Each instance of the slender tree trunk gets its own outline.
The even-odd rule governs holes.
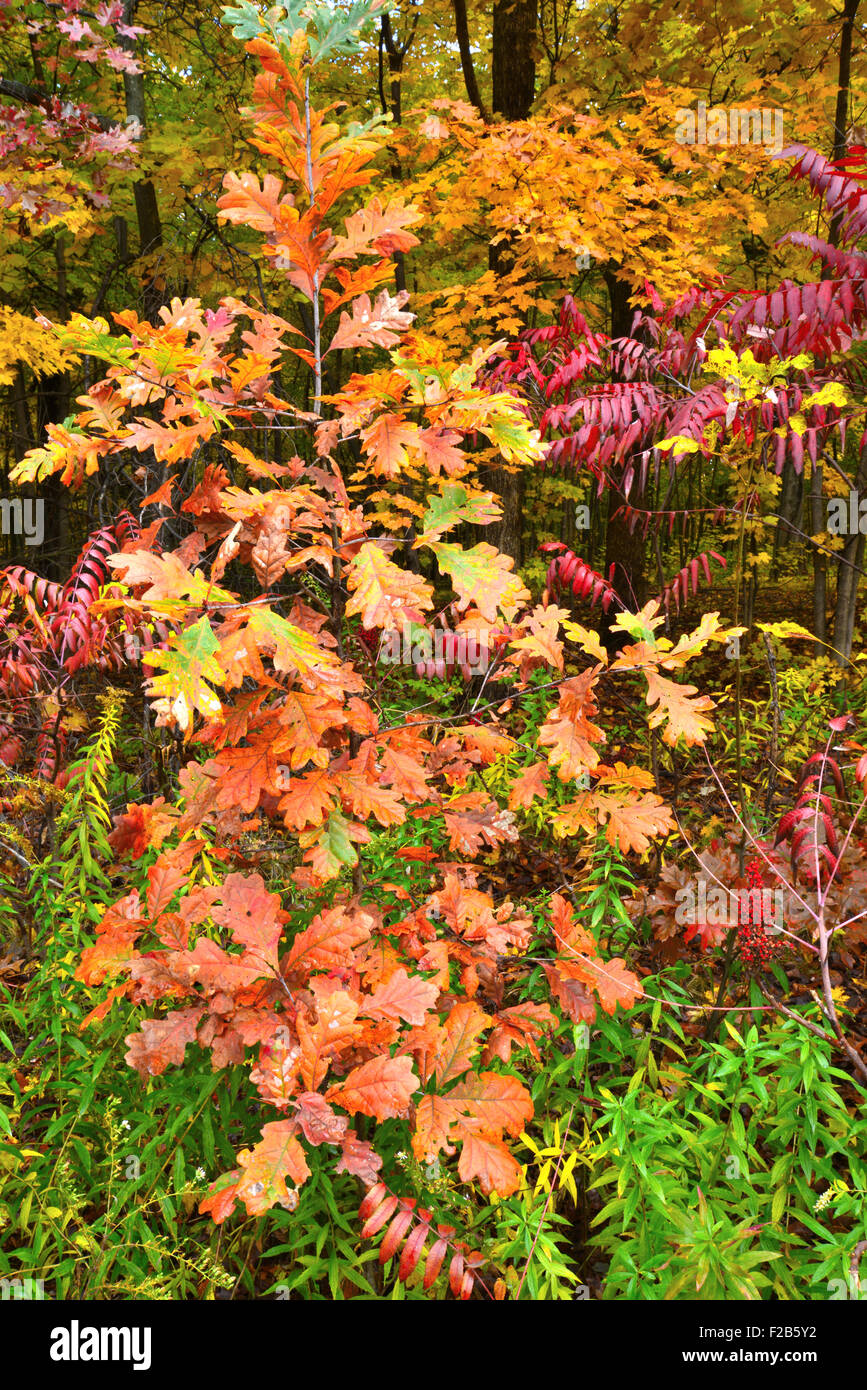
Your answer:
[[[771,574],[773,580],[777,578],[781,552],[800,527],[799,517],[803,482],[803,476],[796,473],[792,459],[788,456],[784,462],[778,506],[778,519],[775,531]]]
[[[493,111],[511,121],[525,120],[529,115],[535,92],[535,65],[533,50],[536,31],[536,0],[494,0],[493,14],[492,67]],[[489,529],[491,542],[503,553],[512,557],[517,567],[523,558],[523,519],[525,488],[525,472],[495,468],[490,477],[492,490],[497,494],[502,511],[500,522]],[[514,254],[508,241],[489,247],[489,266],[498,275],[507,275],[514,264]]]
[[[379,47],[379,87],[383,113],[390,111],[394,125],[399,126],[402,121],[402,77],[405,58],[414,39],[420,13],[416,11],[407,36],[402,44],[398,43],[393,31],[388,13],[381,15]],[[392,253],[395,275],[395,284],[398,292],[406,290],[405,258],[403,251],[397,250]],[[391,176],[397,182],[404,177],[400,161],[395,153],[391,162]],[[386,98],[383,67],[383,54],[387,56],[389,76],[389,99]]]
[[[68,512],[69,492],[58,475],[53,475],[40,485],[44,507],[44,534],[42,550],[41,568],[46,577],[55,581],[65,581],[68,576],[71,562]],[[70,401],[70,381],[67,372],[58,372],[37,380],[37,437],[42,440],[48,423],[61,423],[69,413]]]
[[[160,214],[153,182],[149,178],[135,182],[133,190],[139,234],[139,256],[152,259],[146,261],[143,277],[143,317],[150,322],[156,322],[159,309],[166,300],[160,286],[152,258],[163,242]],[[123,75],[126,116],[138,120],[143,130],[147,124],[143,74],[124,71]],[[138,0],[125,0],[124,19],[127,25],[133,25]],[[136,40],[124,38],[121,43],[128,52],[133,53]]]
[[[835,659],[841,667],[845,667],[851,655],[857,606],[858,588],[864,556],[866,536],[860,532],[847,538],[843,549],[837,557],[837,584],[834,623],[834,643]],[[859,499],[867,486],[867,449],[861,453],[855,480],[855,488]]]
[[[626,477],[624,468],[611,469],[611,480],[607,491],[608,505],[605,545],[604,574],[610,579],[625,605],[630,608],[639,608],[644,602],[645,541],[639,526],[630,531],[626,517],[613,515],[623,505]],[[633,315],[629,305],[629,286],[618,278],[613,267],[605,271],[611,307],[611,337],[628,336]],[[641,506],[642,494],[639,481],[633,485],[628,498],[631,505]],[[600,632],[607,632],[614,613],[600,619]]]
[[[837,160],[844,156],[847,148],[846,137],[849,122],[848,118],[853,31],[860,0],[845,0],[842,16],[838,68],[838,83],[835,114],[832,159]],[[829,238],[832,245],[838,246],[843,218],[839,213],[832,221]]]
[[[12,448],[14,460],[18,463],[35,443],[27,400],[27,385],[23,366],[19,362],[16,366],[15,378],[11,389],[13,413]]]
[[[835,658],[840,665],[845,665],[851,653],[860,566],[863,558],[865,537],[860,534],[849,537],[838,560],[834,632]],[[839,52],[837,95],[835,113],[832,157],[835,161],[844,157],[847,147],[853,30],[860,0],[844,0]],[[825,614],[827,571],[827,557],[816,552],[814,556],[814,623],[821,613],[821,625],[814,628],[816,637],[825,637]],[[813,486],[818,489],[819,498],[813,497],[812,524],[814,533],[825,529],[824,508],[821,497],[821,480]],[[828,240],[834,247],[840,243],[843,215],[833,217]],[[856,477],[856,488],[859,498],[867,480],[864,457],[862,453]],[[831,273],[830,267],[826,267],[823,278]],[[816,645],[817,656],[822,650]]]
[[[476,108],[486,122],[491,118],[484,104],[479,90],[472,58],[466,4],[466,0],[453,0],[453,7],[455,16],[456,34],[464,80],[469,100]]]
[[[824,654],[826,634],[827,559],[824,552],[814,546],[813,553],[813,633],[817,640],[814,646],[814,655],[818,657]],[[815,536],[826,529],[825,507],[823,493],[823,466],[817,463],[813,465],[810,498],[811,531]]]

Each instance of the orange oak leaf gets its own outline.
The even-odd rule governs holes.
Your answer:
[[[558,636],[560,620],[568,616],[567,610],[561,610],[553,605],[546,608],[536,607],[521,626],[524,635],[510,638],[508,662],[519,666],[521,681],[526,680],[530,671],[543,664],[562,671],[564,666],[563,643]]]
[[[300,969],[308,973],[313,970],[332,970],[346,966],[354,949],[369,938],[375,924],[375,917],[361,909],[346,909],[341,905],[325,910],[314,917],[309,926],[295,937],[290,950],[282,964],[285,973]]]
[[[135,938],[126,931],[110,931],[100,933],[95,943],[82,951],[80,961],[76,971],[76,979],[91,987],[103,983],[107,978],[126,973],[130,965],[140,954],[134,944]]]
[[[296,1187],[302,1185],[310,1174],[303,1149],[296,1135],[296,1120],[273,1121],[262,1128],[262,1140],[251,1150],[245,1150],[237,1156],[241,1168],[230,1176],[237,1181],[219,1185],[200,1204],[200,1211],[210,1213],[218,1225],[231,1214],[238,1200],[243,1201],[249,1216],[261,1215],[278,1204],[292,1211],[297,1205]],[[291,1178],[295,1187],[288,1189],[286,1178]]]
[[[537,798],[544,798],[548,792],[546,786],[549,774],[547,763],[539,762],[532,765],[517,775],[512,784],[509,795],[508,804],[509,809],[513,811],[519,808],[528,806]]]
[[[151,918],[155,919],[165,910],[176,892],[188,881],[189,876],[160,857],[148,870],[147,908]]]
[[[334,794],[336,787],[333,775],[325,770],[315,770],[292,780],[289,788],[277,803],[287,828],[299,830],[309,826],[318,826],[323,824],[335,807]]]
[[[275,751],[273,738],[262,737],[249,741],[247,746],[221,749],[212,763],[218,773],[219,781],[217,804],[222,807],[237,807],[248,815],[258,807],[263,791],[274,793],[279,789],[278,778],[279,759]]]
[[[512,812],[501,808],[484,794],[470,793],[455,799],[444,808],[443,815],[445,826],[450,836],[449,849],[471,858],[478,854],[484,844],[492,847],[505,842],[516,842],[519,836]]]
[[[422,1096],[416,1106],[412,1146],[415,1157],[420,1162],[432,1162],[442,1150],[449,1155],[455,1153],[455,1145],[449,1142],[452,1127],[461,1114],[460,1106],[451,1100],[449,1094],[435,1093]]]
[[[286,1109],[297,1087],[301,1060],[301,1048],[297,1038],[287,1026],[280,1026],[260,1049],[258,1064],[251,1069],[250,1078],[263,1099],[278,1109]]]
[[[556,810],[552,817],[552,826],[555,836],[562,838],[567,836],[594,835],[597,829],[597,818],[593,793],[585,790],[574,800],[565,803]]]
[[[604,961],[594,960],[589,963],[593,976],[592,983],[604,1011],[609,1014],[613,1014],[618,1004],[625,1009],[630,1008],[638,998],[643,996],[643,988],[637,976],[627,968],[623,958],[614,957]]]
[[[294,690],[288,691],[278,713],[279,723],[285,732],[280,740],[280,757],[294,771],[311,762],[320,767],[328,766],[329,756],[328,749],[322,746],[322,739],[328,730],[345,726],[348,717],[339,704],[326,695]]]
[[[129,853],[133,859],[139,858],[151,847],[159,849],[165,839],[174,829],[178,815],[176,807],[165,807],[165,798],[161,797],[148,804],[129,803],[125,812],[120,813],[114,817],[114,829],[107,838],[116,856],[121,857]]]
[[[438,1085],[442,1087],[456,1079],[469,1069],[478,1048],[478,1036],[491,1024],[491,1018],[474,1001],[459,1001],[453,1006],[444,1026],[444,1039],[442,1052],[437,1061],[435,1070]]]
[[[318,1000],[315,1020],[305,1009],[299,1009],[296,1022],[296,1026],[301,1049],[300,1074],[308,1091],[315,1091],[325,1078],[331,1059],[352,1046],[363,1032],[363,1026],[356,1021],[360,1005],[345,991],[337,990]]]
[[[551,902],[551,919],[557,950],[567,956],[572,951],[596,956],[597,948],[594,939],[584,927],[576,920],[572,905],[561,894],[553,894]]]
[[[139,550],[110,556],[107,561],[118,573],[118,577],[126,584],[133,586],[146,585],[142,598],[147,602],[157,602],[169,599],[188,598],[194,601],[231,601],[233,596],[226,591],[215,587],[199,570],[192,574],[176,555],[170,552],[159,556],[147,551]]]
[[[78,1030],[82,1031],[92,1023],[103,1019],[109,1012],[118,999],[128,996],[131,988],[131,983],[127,982],[121,985],[112,987],[105,999],[86,1015],[78,1025]]]
[[[597,785],[615,784],[621,786],[630,787],[637,790],[645,790],[655,786],[655,778],[651,772],[636,765],[627,765],[618,760],[613,766],[599,763],[594,770],[594,780]]]
[[[457,477],[466,472],[469,466],[469,460],[457,446],[462,442],[462,435],[452,430],[432,428],[426,428],[419,431],[416,447],[420,450],[425,465],[433,477],[438,477],[442,471],[449,477]]]
[[[596,1003],[590,990],[581,980],[563,973],[560,968],[561,962],[545,962],[543,968],[551,993],[569,1018],[576,1023],[593,1023],[597,1012]]]
[[[432,587],[419,576],[401,569],[390,561],[380,547],[370,542],[364,542],[351,564],[347,579],[352,596],[346,606],[347,617],[360,613],[363,627],[370,629],[377,628],[387,631],[399,630],[403,625],[422,622],[423,611],[432,605]]]
[[[461,1152],[458,1163],[458,1170],[461,1180],[468,1183],[477,1178],[484,1192],[488,1197],[493,1193],[502,1198],[510,1195],[520,1188],[523,1176],[521,1167],[504,1142],[500,1139],[471,1132],[459,1124],[457,1128],[462,1140]]]
[[[661,676],[657,670],[651,667],[645,670],[648,685],[647,700],[648,707],[657,706],[648,716],[649,727],[655,728],[664,724],[663,741],[673,748],[682,736],[687,745],[703,743],[714,724],[705,712],[714,708],[714,701],[707,695],[700,696],[694,685],[682,685]]]
[[[345,219],[347,237],[336,236],[328,258],[333,261],[355,257],[360,254],[376,254],[387,256],[396,250],[406,251],[419,244],[418,238],[403,229],[421,220],[421,214],[417,208],[392,200],[383,208],[379,197],[373,197],[367,205]]]
[[[627,792],[620,796],[597,793],[594,799],[601,821],[607,819],[606,837],[609,843],[618,847],[622,853],[636,852],[640,854],[648,849],[652,837],[669,834],[677,828],[669,808],[660,797],[652,793],[636,794]]]
[[[436,541],[429,547],[435,554],[442,570],[449,574],[457,597],[457,607],[460,612],[473,604],[487,621],[494,622],[499,610],[508,621],[513,618],[520,604],[531,596],[517,575],[511,572],[514,562],[512,558],[499,552],[491,545],[481,542],[471,549],[463,550],[458,546]]]
[[[346,1172],[361,1179],[366,1186],[372,1185],[376,1180],[383,1161],[368,1141],[358,1139],[356,1132],[350,1129],[343,1141],[340,1156],[335,1169],[336,1173]]]
[[[321,1094],[314,1092],[301,1093],[295,1102],[297,1122],[305,1138],[315,1147],[323,1143],[341,1144],[344,1140],[348,1126],[347,1118],[335,1112]]]
[[[361,432],[361,440],[369,466],[375,475],[393,481],[406,472],[409,464],[408,450],[419,451],[419,427],[396,413],[384,413],[378,415],[374,422]],[[365,622],[365,627],[373,625]]]
[[[594,744],[607,741],[603,730],[590,721],[597,710],[593,689],[600,668],[597,666],[563,683],[560,688],[557,712],[548,716],[539,733],[538,742],[540,747],[550,747],[549,764],[558,770],[559,778],[564,781],[574,778],[597,765],[600,759]]]
[[[360,295],[351,306],[351,316],[345,312],[341,314],[339,326],[328,350],[375,346],[390,348],[399,343],[403,334],[411,325],[414,314],[402,311],[409,298],[408,291],[401,291],[392,299],[387,289],[382,289],[373,308],[367,294]]]
[[[401,1019],[412,1025],[419,1026],[423,1024],[426,1013],[434,1007],[440,991],[436,983],[423,981],[418,975],[410,977],[405,969],[399,969],[392,974],[387,981],[378,986],[364,1004],[364,1013],[373,1017]]]
[[[490,1133],[505,1131],[517,1136],[532,1118],[534,1111],[532,1100],[528,1091],[515,1076],[487,1071],[479,1073],[472,1072],[448,1093],[450,1099],[461,1107],[475,1129]]]
[[[382,750],[381,762],[382,770],[380,776],[384,784],[395,789],[398,794],[409,801],[418,801],[425,800],[429,794],[428,789],[428,773],[421,763],[408,753],[386,745]]]
[[[200,984],[206,989],[232,994],[247,987],[267,973],[274,973],[257,953],[245,952],[240,956],[229,953],[208,937],[199,937],[193,950],[185,953],[173,953],[170,959],[171,968],[179,973],[185,971],[189,979]]]
[[[144,1019],[140,1032],[125,1037],[128,1048],[125,1060],[144,1077],[161,1074],[170,1065],[179,1065],[183,1062],[186,1046],[195,1040],[198,1025],[205,1011],[199,1006],[175,1011],[163,1019]]]
[[[227,876],[221,887],[222,904],[212,909],[213,920],[219,925],[227,927],[237,943],[248,948],[244,958],[255,957],[261,959],[270,972],[277,972],[277,948],[283,925],[289,915],[281,909],[279,894],[267,892],[261,875],[232,874]]]
[[[270,173],[265,175],[261,187],[256,175],[246,170],[239,175],[229,171],[224,175],[223,186],[226,191],[217,201],[220,220],[248,226],[263,232],[273,232],[278,211],[282,181]]]
[[[419,1088],[410,1057],[404,1056],[379,1056],[355,1068],[339,1083],[329,1088],[325,1097],[329,1102],[334,1101],[350,1113],[362,1113],[380,1120],[406,1115],[413,1093]]]
[[[486,1042],[482,1055],[482,1064],[487,1065],[495,1055],[508,1064],[513,1047],[527,1048],[536,1060],[541,1060],[536,1040],[556,1025],[557,1019],[547,1004],[522,1003],[499,1011],[493,1015],[493,1029]]]

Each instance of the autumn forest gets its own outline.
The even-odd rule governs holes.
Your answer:
[[[237,0],[0,0],[0,1293],[23,1304],[514,1301],[702,1303],[767,1306],[772,1350],[787,1305],[867,1298],[867,21],[858,3],[667,0]],[[51,1345],[55,1361],[111,1357],[98,1331],[75,1324]]]

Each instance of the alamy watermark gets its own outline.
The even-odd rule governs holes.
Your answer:
[[[750,144],[766,146],[778,154],[783,150],[783,111],[778,108],[730,108],[716,106],[708,110],[706,102],[698,101],[697,110],[679,108],[676,113],[677,124],[675,137],[678,144],[722,146]]]
[[[697,925],[704,924],[723,927],[737,927],[748,921],[761,921],[769,935],[781,933],[787,918],[785,889],[760,888],[731,890],[709,884],[701,878],[696,885],[690,884],[677,890],[675,897],[676,902],[675,921],[680,925]]]
[[[45,1301],[45,1281],[41,1279],[21,1278],[0,1278],[0,1300]]]
[[[71,1319],[69,1326],[57,1326],[51,1330],[50,1359],[56,1362],[130,1362],[134,1371],[147,1370],[151,1367],[152,1332],[150,1327],[130,1326],[81,1326],[77,1319]]]
[[[437,628],[432,631],[410,624],[404,624],[401,629],[382,633],[377,658],[383,664],[400,664],[418,667],[431,663],[440,663],[443,667],[457,666],[473,675],[484,674],[492,663],[492,653],[484,634],[473,630],[457,631]]]
[[[0,531],[4,535],[14,534],[23,536],[27,545],[42,545],[44,537],[44,500],[24,498],[0,498]]]
[[[828,532],[833,535],[867,535],[867,497],[860,497],[856,490],[851,489],[847,497],[830,498],[828,502]]]

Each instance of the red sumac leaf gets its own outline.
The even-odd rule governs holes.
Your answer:
[[[439,1274],[448,1249],[448,1243],[445,1239],[441,1238],[434,1243],[427,1257],[423,1282],[424,1289],[429,1290]]]
[[[412,1223],[413,1215],[412,1206],[408,1200],[403,1208],[395,1216],[382,1242],[379,1253],[379,1263],[384,1264],[393,1257],[399,1247],[404,1236]]]
[[[366,1221],[387,1194],[387,1189],[384,1183],[380,1182],[371,1187],[363,1200],[359,1209],[359,1216],[362,1221]]]
[[[398,1270],[398,1279],[404,1283],[417,1265],[423,1250],[425,1240],[430,1230],[428,1222],[419,1222],[409,1235],[404,1246]]]
[[[399,1203],[399,1198],[390,1193],[366,1222],[361,1231],[362,1238],[366,1239],[377,1233],[393,1215]]]
[[[458,1250],[454,1255],[450,1263],[449,1276],[449,1284],[452,1294],[457,1298],[462,1297],[462,1293],[464,1274],[464,1257],[462,1251]]]

